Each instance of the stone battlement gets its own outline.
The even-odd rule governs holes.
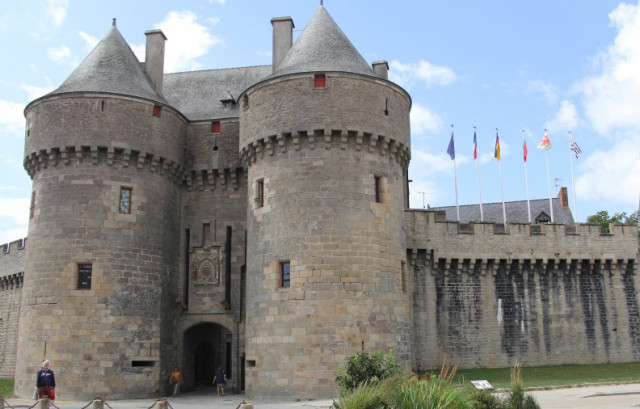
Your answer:
[[[599,225],[591,224],[566,225],[562,224],[546,224],[534,225],[523,223],[496,224],[492,223],[475,223],[463,224],[458,222],[444,220],[442,212],[425,210],[412,210],[405,213],[405,229],[409,259],[414,259],[422,252],[426,252],[432,261],[441,260],[467,260],[467,262],[479,260],[485,264],[490,260],[500,261],[527,260],[535,264],[539,260],[546,265],[550,261],[558,265],[561,259],[570,264],[575,260],[601,261],[615,264],[622,260],[626,263],[637,259],[638,235],[636,226],[615,224],[611,226],[611,233],[602,233]]]
[[[25,249],[26,245],[27,238],[25,238],[21,239],[15,240],[9,243],[0,244],[0,257],[8,253]]]
[[[285,153],[290,149],[297,151],[304,149],[314,150],[319,149],[338,149],[345,150],[349,148],[359,151],[365,149],[372,153],[377,151],[382,156],[388,155],[403,166],[408,166],[411,154],[410,147],[395,139],[382,135],[354,130],[332,129],[314,129],[307,131],[295,131],[267,136],[250,143],[241,149],[241,156],[244,164],[249,165],[262,158],[266,155],[273,156],[276,152]]]

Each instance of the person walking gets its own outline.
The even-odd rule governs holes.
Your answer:
[[[225,373],[222,368],[222,365],[219,365],[215,375],[212,383],[216,385],[217,387],[217,392],[218,396],[224,396],[224,388],[226,384],[226,378]]]
[[[36,386],[38,389],[38,397],[41,398],[47,396],[51,400],[55,400],[55,389],[56,385],[54,372],[50,368],[50,361],[45,359],[42,365],[42,368],[37,372]]]

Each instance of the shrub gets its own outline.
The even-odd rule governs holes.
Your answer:
[[[356,388],[349,391],[343,390],[338,401],[333,401],[332,409],[387,409],[388,407],[385,402],[385,389],[381,388],[377,385],[372,385],[365,382],[361,384]]]
[[[352,390],[365,383],[372,383],[389,378],[402,372],[400,365],[391,348],[385,355],[382,351],[377,351],[371,354],[371,355],[364,351],[359,352],[351,356],[346,358],[346,366],[338,369],[336,380],[343,390]]]

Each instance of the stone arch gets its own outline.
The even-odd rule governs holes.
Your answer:
[[[183,334],[183,370],[185,385],[185,389],[197,389],[205,387],[211,387],[211,383],[216,369],[218,365],[222,365],[230,379],[232,368],[228,364],[231,360],[232,349],[229,340],[232,336],[232,332],[224,326],[220,324],[212,322],[203,322],[194,325],[185,330]]]

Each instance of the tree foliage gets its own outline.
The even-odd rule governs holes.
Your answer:
[[[604,233],[609,233],[611,224],[637,225],[640,218],[640,210],[634,212],[629,215],[628,216],[626,212],[616,213],[614,215],[610,216],[608,211],[602,210],[593,215],[587,216],[586,222],[592,224],[597,224],[601,226],[601,231]]]
[[[379,350],[370,355],[364,350],[346,358],[346,367],[339,368],[336,378],[336,382],[345,390],[352,390],[363,384],[380,381],[401,373],[402,369],[391,348],[386,354]]]

